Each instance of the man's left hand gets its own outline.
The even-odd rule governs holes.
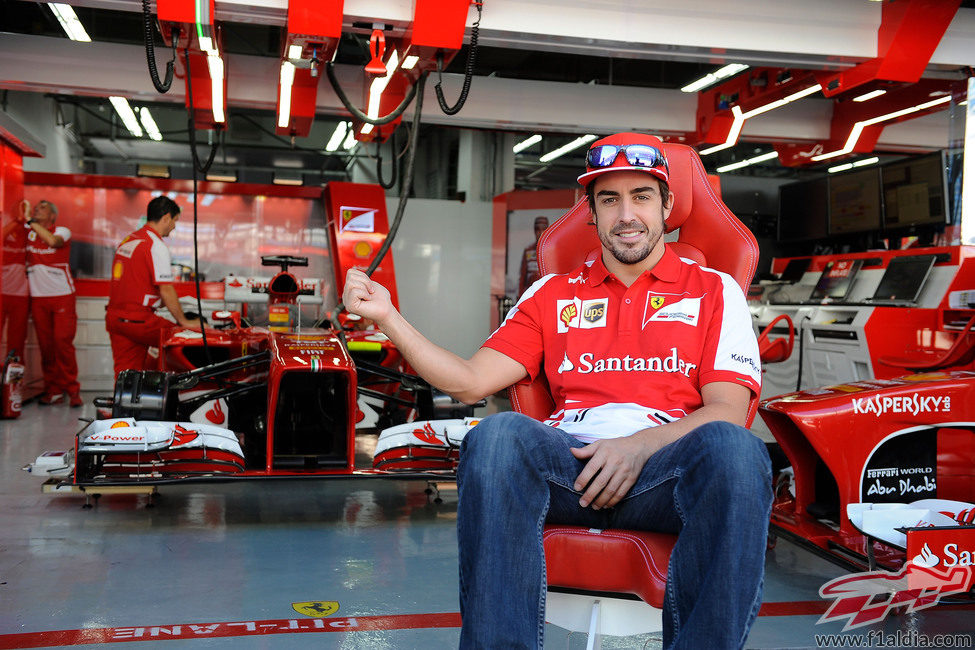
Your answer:
[[[581,448],[572,448],[571,451],[576,458],[588,461],[576,480],[574,486],[577,491],[585,490],[579,502],[581,507],[587,507],[591,504],[594,510],[612,507],[625,497],[636,481],[645,463],[654,450],[649,448],[641,436],[629,436],[618,438],[599,440]]]

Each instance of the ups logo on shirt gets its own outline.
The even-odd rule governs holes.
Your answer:
[[[577,298],[569,300],[557,300],[556,307],[558,318],[557,333],[566,333],[570,328],[589,329],[606,327],[607,323],[608,302],[605,298],[599,299],[581,300]]]
[[[606,303],[602,302],[592,304],[586,307],[583,313],[584,320],[590,323],[596,323],[602,319],[606,310]]]

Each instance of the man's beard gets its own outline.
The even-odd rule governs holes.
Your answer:
[[[663,228],[664,216],[661,208],[661,220],[659,230],[648,230],[648,238],[645,244],[639,247],[630,247],[620,246],[611,236],[630,228],[630,224],[619,224],[607,235],[601,230],[597,228],[598,237],[607,250],[612,254],[615,259],[621,263],[630,265],[640,263],[648,257],[663,234]]]

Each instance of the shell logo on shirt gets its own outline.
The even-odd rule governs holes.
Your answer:
[[[116,262],[113,266],[112,272],[112,276],[114,280],[120,280],[123,274],[123,264],[120,262]]]
[[[578,314],[577,306],[571,303],[559,310],[559,321],[564,324],[566,328],[566,330],[559,329],[560,332],[567,331],[567,329],[576,318]]]
[[[556,300],[556,311],[558,315],[557,333],[566,333],[570,328],[589,329],[605,327],[607,323],[608,303],[607,298],[584,300],[576,298],[568,300]]]

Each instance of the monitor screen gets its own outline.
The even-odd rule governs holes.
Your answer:
[[[801,280],[811,263],[811,258],[795,258],[790,260],[779,278],[781,282],[795,283]]]
[[[824,269],[817,284],[810,297],[810,301],[819,301],[827,299],[834,300],[844,300],[848,295],[854,280],[862,264],[863,260],[842,260],[829,262]]]
[[[828,187],[827,178],[786,184],[779,187],[778,241],[783,242],[807,241],[826,238],[828,234],[827,228],[828,218]]]
[[[936,255],[897,256],[891,259],[871,300],[879,300],[904,301],[915,302],[920,294],[921,289],[935,262]]]
[[[874,167],[856,171],[837,174],[829,179],[829,235],[835,235],[879,231],[882,225],[882,208],[880,174],[879,168]]]
[[[892,229],[922,225],[946,223],[948,218],[946,183],[946,167],[942,151],[932,154],[895,162],[881,167],[881,174],[884,202],[884,220],[885,228]]]

